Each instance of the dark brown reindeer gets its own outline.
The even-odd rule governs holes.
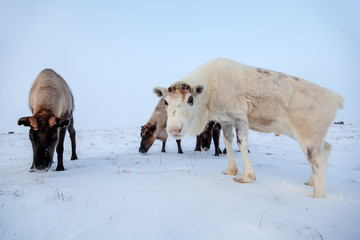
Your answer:
[[[139,153],[146,153],[150,148],[156,139],[163,141],[162,148],[162,152],[166,152],[165,148],[168,135],[166,130],[167,114],[166,112],[164,100],[161,98],[149,120],[145,125],[141,127],[141,137],[142,139],[140,144]],[[178,153],[182,154],[183,152],[181,146],[181,140],[176,140],[178,148]]]
[[[210,149],[212,138],[214,142],[215,152],[215,156],[220,156],[218,155],[223,153],[222,152],[219,147],[219,142],[221,126],[218,122],[210,121],[206,126],[204,130],[201,134],[197,136],[196,146],[195,151],[200,151],[202,150],[207,151]]]
[[[210,121],[206,126],[204,130],[201,134],[197,136],[196,146],[195,151],[200,151],[202,150],[207,151],[209,150],[211,145],[211,141],[214,140],[215,154],[215,156],[219,156],[221,154],[226,154],[227,152],[226,147],[222,152],[219,146],[220,132],[222,128],[220,123],[214,121]],[[248,153],[250,153],[249,149],[248,148]]]
[[[73,126],[74,122],[73,118],[74,102],[73,96],[70,89],[61,76],[51,69],[44,69],[37,77],[34,82],[30,91],[29,98],[29,105],[33,115],[28,117],[23,117],[18,120],[18,125],[30,126],[29,137],[32,143],[33,153],[33,163],[29,171],[42,170],[46,170],[52,166],[55,145],[58,161],[56,171],[60,171],[64,170],[63,161],[63,146],[66,129],[68,129],[70,135],[72,150],[71,160],[77,159],[76,151],[75,130]]]

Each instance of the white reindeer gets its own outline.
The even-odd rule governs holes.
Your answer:
[[[325,197],[325,180],[328,157],[331,151],[331,145],[324,141],[329,127],[335,117],[338,108],[343,108],[343,99],[339,94],[302,79],[273,71],[247,66],[226,58],[219,58],[207,62],[199,68],[179,81],[172,84],[168,89],[159,87],[154,87],[154,93],[165,99],[168,117],[167,124],[167,132],[176,139],[181,139],[185,134],[196,135],[202,132],[208,121],[216,121],[221,123],[224,135],[224,143],[228,153],[228,167],[224,174],[231,175],[236,175],[238,170],[232,150],[232,128],[236,127],[237,140],[242,156],[244,168],[242,174],[234,179],[236,182],[247,183],[257,179],[249,159],[248,150],[248,129],[266,133],[284,134],[298,141],[311,167],[312,176],[307,184],[313,186],[313,198]]]

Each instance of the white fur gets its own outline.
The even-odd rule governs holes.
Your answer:
[[[231,148],[233,127],[236,127],[237,139],[242,155],[244,170],[242,174],[233,180],[240,182],[249,182],[256,179],[255,173],[251,165],[247,151],[248,143],[248,129],[267,133],[284,134],[298,141],[310,164],[313,174],[309,184],[314,186],[314,197],[325,197],[325,180],[327,160],[332,146],[324,141],[328,128],[333,120],[338,109],[343,107],[343,99],[339,94],[310,82],[278,72],[247,66],[228,59],[218,58],[207,62],[172,86],[184,83],[190,85],[190,89],[185,95],[177,91],[170,92],[164,88],[154,88],[154,92],[165,99],[168,103],[168,133],[177,138],[181,138],[187,133],[193,135],[200,134],[209,121],[217,121],[221,123],[224,133],[224,142],[227,149],[229,164],[225,174],[237,174],[237,168]],[[191,107],[187,102],[192,95],[195,103]],[[203,86],[203,91],[197,94],[195,90],[197,86]]]

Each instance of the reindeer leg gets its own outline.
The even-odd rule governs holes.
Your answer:
[[[176,140],[178,148],[178,152],[179,154],[183,154],[183,151],[181,147],[181,140],[179,139],[180,140]]]
[[[331,150],[331,145],[323,140],[326,137],[319,134],[315,136],[314,131],[295,131],[295,137],[299,144],[305,156],[309,163],[311,169],[312,175],[307,185],[313,186],[313,198],[325,198],[326,178],[327,163]]]
[[[325,197],[325,185],[326,171],[327,165],[324,161],[323,156],[322,158],[321,148],[320,148],[313,146],[308,146],[310,147],[306,147],[306,156],[310,165],[312,173],[312,175],[308,184],[312,186],[313,186],[313,197],[316,198],[321,198]]]
[[[327,166],[328,159],[332,149],[331,143],[330,145],[329,143],[325,141],[323,149],[323,158],[324,164],[326,164]],[[304,183],[309,186],[314,186],[314,180],[312,175],[310,179],[307,183]]]
[[[76,152],[76,141],[75,136],[76,138],[76,132],[74,128],[74,121],[73,116],[70,120],[70,123],[68,127],[68,131],[70,136],[71,142],[72,151],[71,160],[75,160],[78,159]]]
[[[196,147],[194,151],[201,151],[201,137],[200,136],[196,136]]]
[[[214,127],[213,128],[213,138],[215,149],[215,156],[219,156],[219,154],[222,154],[221,149],[220,151],[219,145],[220,131],[221,127],[219,123],[216,123]]]
[[[224,174],[229,175],[236,175],[238,170],[234,157],[232,146],[232,141],[233,137],[232,126],[231,124],[225,124],[223,125],[222,125],[224,136],[224,143],[227,150],[228,158],[228,167]]]
[[[166,149],[166,140],[162,141],[162,148],[161,152],[165,152],[164,153],[166,152],[165,147]]]
[[[63,171],[65,170],[63,164],[63,152],[64,148],[63,145],[66,132],[66,128],[62,128],[60,131],[59,141],[58,142],[56,150],[57,154],[58,163],[57,166],[56,171]]]
[[[239,120],[241,121],[236,122],[236,128],[237,142],[241,152],[243,161],[244,168],[243,173],[238,177],[233,179],[237,182],[244,183],[248,183],[252,181],[252,180],[256,180],[256,176],[250,161],[248,153],[248,122],[244,120]]]

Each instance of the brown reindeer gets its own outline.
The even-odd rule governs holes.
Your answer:
[[[140,134],[142,139],[140,144],[139,153],[146,153],[150,148],[156,139],[163,141],[162,148],[162,152],[166,152],[165,148],[168,135],[166,131],[167,114],[166,112],[164,100],[161,98],[149,120],[145,125],[141,127],[141,134]],[[182,154],[183,152],[181,146],[181,140],[176,140],[178,148],[178,153]]]
[[[55,146],[58,160],[56,171],[60,171],[64,170],[63,161],[63,146],[66,129],[68,129],[70,136],[72,148],[72,153],[71,160],[77,159],[76,151],[75,130],[73,126],[74,122],[73,118],[74,102],[73,96],[70,89],[62,77],[51,69],[45,69],[38,75],[33,84],[29,96],[29,105],[33,115],[29,117],[23,117],[18,120],[18,125],[30,126],[29,137],[32,143],[33,153],[33,163],[30,169],[31,172],[37,170],[46,170],[51,167],[53,161],[53,157]]]
[[[195,151],[202,151],[200,150],[208,151],[210,148],[212,139],[214,140],[215,154],[215,156],[218,156],[223,153],[220,149],[219,146],[219,142],[221,126],[220,124],[214,121],[210,121],[206,126],[203,132],[197,136],[196,145]]]
[[[222,152],[219,146],[220,132],[222,128],[220,123],[214,121],[210,121],[206,126],[204,130],[201,134],[197,136],[196,146],[195,151],[202,151],[200,150],[208,151],[210,148],[212,139],[214,140],[215,154],[215,156],[219,156],[219,154],[226,154],[227,152],[226,147]],[[249,149],[248,148],[248,153],[250,153]]]

